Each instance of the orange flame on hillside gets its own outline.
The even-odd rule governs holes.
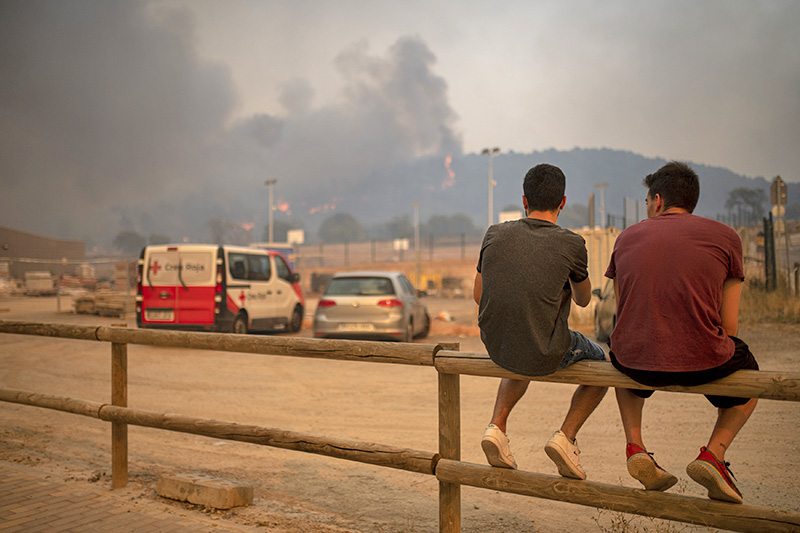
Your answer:
[[[312,207],[309,211],[310,214],[325,213],[332,211],[336,209],[336,204],[337,198],[332,198],[331,202],[323,204],[318,206]]]
[[[288,215],[291,215],[291,211],[289,203],[284,201],[285,202],[280,202],[276,207],[276,209],[283,212]]]
[[[455,174],[451,168],[452,156],[448,155],[445,159],[444,165],[448,173],[448,177],[443,181],[441,185],[441,189],[444,190],[454,185],[456,180],[455,178]]]

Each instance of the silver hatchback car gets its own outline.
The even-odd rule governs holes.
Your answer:
[[[402,272],[362,271],[335,274],[319,300],[313,319],[313,336],[321,338],[386,339],[412,342],[413,338],[427,336],[430,328],[430,318],[427,309],[409,279]]]

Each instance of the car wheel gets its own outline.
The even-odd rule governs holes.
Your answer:
[[[428,313],[426,313],[425,316],[425,320],[423,329],[416,338],[421,338],[419,339],[425,338],[429,335],[431,323],[430,317]]]
[[[289,325],[288,330],[291,332],[299,332],[302,326],[303,314],[303,309],[301,305],[297,305],[294,309]]]
[[[406,327],[406,332],[404,340],[404,342],[409,342],[407,343],[413,342],[414,332],[414,328],[413,321],[409,320]]]
[[[232,325],[232,333],[239,334],[247,334],[247,322],[245,317],[242,313],[236,316],[236,317]]]

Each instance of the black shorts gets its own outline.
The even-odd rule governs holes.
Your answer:
[[[759,370],[758,364],[746,343],[736,337],[730,336],[735,345],[734,355],[728,361],[717,367],[700,371],[678,372],[669,372],[651,371],[632,369],[625,367],[619,363],[612,351],[610,355],[611,362],[615,368],[638,383],[655,387],[660,387],[676,385],[681,386],[695,386],[705,384],[727,376],[739,370]],[[745,404],[751,399],[711,395],[704,395],[716,408],[727,408]],[[636,395],[642,398],[648,398],[653,394],[654,390],[629,389]]]

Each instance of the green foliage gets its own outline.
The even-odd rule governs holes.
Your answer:
[[[368,239],[368,230],[362,225],[351,215],[347,213],[338,213],[329,217],[322,223],[318,232],[319,237],[323,242],[330,243],[360,242]]]
[[[414,234],[413,224],[409,216],[409,215],[394,216],[390,221],[377,227],[371,236],[375,238],[393,240],[393,239],[408,238],[412,238]]]
[[[739,187],[730,191],[725,206],[730,216],[736,221],[737,225],[748,225],[758,223],[763,218],[765,213],[763,205],[766,200],[766,195],[763,189]]]
[[[147,240],[148,244],[154,245],[163,244],[167,244],[171,242],[171,239],[167,236],[159,234],[150,234]]]
[[[295,229],[305,229],[302,221],[288,220],[277,220],[273,219],[273,241],[277,243],[286,242],[288,241],[288,231]],[[269,241],[269,224],[266,224],[263,229],[261,240],[265,242]]]
[[[211,236],[211,243],[219,245],[226,244],[227,238],[230,232],[233,230],[234,226],[230,221],[221,219],[221,218],[214,216],[207,223]]]
[[[576,204],[567,204],[560,214],[558,220],[558,225],[564,228],[575,229],[579,229],[588,226],[588,208],[586,205]]]
[[[115,249],[117,249],[127,254],[135,255],[146,245],[146,239],[135,231],[129,230],[121,232],[117,235],[112,243]]]
[[[462,235],[471,236],[482,235],[483,229],[475,226],[471,218],[465,214],[460,213],[453,215],[437,215],[431,216],[426,224],[422,225],[421,230],[424,235],[436,237],[457,237]]]

